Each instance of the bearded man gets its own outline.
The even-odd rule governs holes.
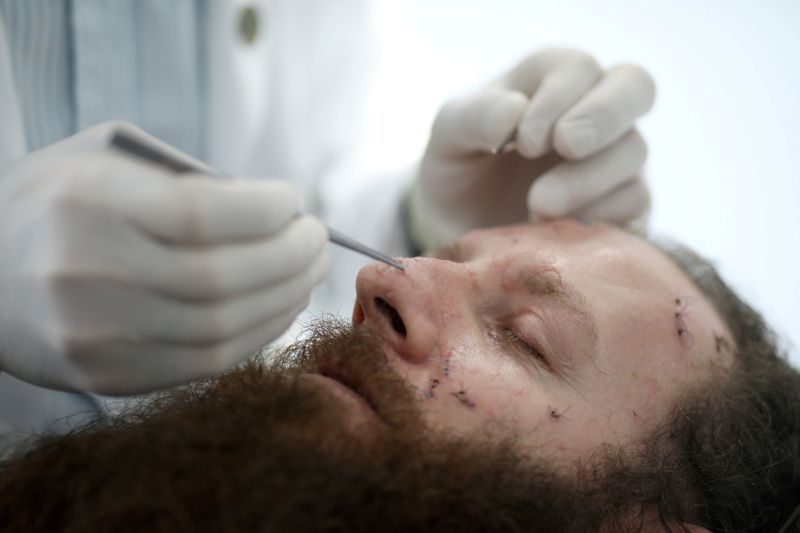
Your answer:
[[[0,477],[0,528],[9,531],[602,531],[771,531],[797,526],[800,461],[800,376],[780,355],[762,318],[728,289],[707,263],[677,245],[657,245],[608,225],[563,220],[474,231],[428,257],[403,259],[404,271],[373,263],[360,271],[351,323],[327,317],[315,324],[307,338],[278,353],[265,353],[217,379],[201,381],[154,397],[109,421],[100,421],[66,435],[42,438],[6,464]]]

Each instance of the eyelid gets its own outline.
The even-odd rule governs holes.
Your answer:
[[[596,323],[586,299],[580,292],[570,287],[567,280],[563,280],[560,272],[555,269],[538,269],[534,271],[522,269],[522,273],[512,271],[511,275],[514,282],[511,287],[522,287],[526,289],[525,295],[529,297],[525,304],[526,310],[534,312],[543,322],[544,339],[545,347],[549,349],[544,351],[555,367],[567,374],[575,370],[577,361],[576,356],[581,355],[581,360],[596,361],[598,348],[598,332]],[[536,312],[546,308],[546,315]]]
[[[517,349],[521,348],[525,350],[527,355],[531,356],[535,361],[543,365],[549,371],[553,372],[554,369],[548,357],[546,356],[544,351],[539,347],[538,343],[530,341],[517,333],[512,329],[508,329],[506,332],[506,339],[514,344]]]

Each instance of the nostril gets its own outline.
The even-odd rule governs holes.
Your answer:
[[[354,324],[358,325],[363,323],[365,319],[365,314],[362,306],[356,301],[354,305],[352,316],[352,320]]]
[[[388,302],[377,296],[374,300],[375,305],[378,311],[389,319],[393,329],[402,336],[406,336],[406,328],[398,312]]]

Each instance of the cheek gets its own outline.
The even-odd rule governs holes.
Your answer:
[[[550,408],[556,409],[555,403],[548,399],[548,392],[531,372],[507,355],[484,351],[479,352],[451,352],[440,361],[440,368],[430,376],[420,391],[423,413],[431,427],[461,436],[479,434],[484,437],[503,437],[511,434],[526,439],[540,430],[541,422],[548,423]]]
[[[639,309],[633,303],[629,306],[632,311],[616,317],[605,325],[606,339],[600,345],[613,346],[613,350],[606,350],[599,357],[594,389],[603,396],[603,402],[614,409],[626,408],[641,415],[653,410],[659,404],[663,402],[664,394],[676,376],[685,375],[687,360],[681,352],[679,336],[670,328],[674,318],[669,309],[645,312]]]
[[[602,441],[604,434],[602,422],[604,417],[576,400],[552,390],[541,381],[541,377],[533,374],[508,357],[495,354],[450,352],[440,363],[439,371],[420,392],[424,416],[430,427],[451,435],[494,440],[513,436],[523,450],[529,450],[532,454],[548,456],[560,464],[567,464],[585,455]]]
[[[665,416],[674,399],[679,382],[692,373],[685,361],[658,357],[651,351],[642,350],[637,351],[631,351],[628,359],[616,361],[607,373],[598,373],[596,383],[592,386],[596,417],[605,420],[601,433],[605,439],[620,438],[624,440],[634,439],[653,421]]]

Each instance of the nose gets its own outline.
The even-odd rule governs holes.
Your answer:
[[[466,307],[462,281],[463,275],[458,271],[463,266],[447,261],[424,258],[403,261],[407,270],[401,271],[378,264],[368,265],[359,272],[356,282],[357,295],[352,317],[354,324],[367,326],[377,332],[399,356],[413,363],[423,363],[442,350],[454,328],[462,327]]]

